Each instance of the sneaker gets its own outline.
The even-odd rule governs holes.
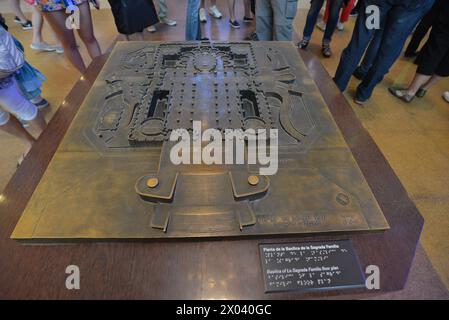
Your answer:
[[[49,102],[46,99],[42,98],[39,102],[35,103],[33,103],[37,108],[38,110],[43,109],[49,106]]]
[[[167,24],[165,25],[172,26],[176,26],[177,24],[178,23],[174,20],[169,19],[165,17],[166,18],[161,18],[160,21],[160,23]]]
[[[298,44],[298,46],[300,49],[304,49],[304,50],[308,47],[309,43],[309,40],[306,40],[305,39],[301,40]]]
[[[60,45],[53,45],[53,47],[56,53],[61,54],[65,53],[64,52],[64,50],[62,46]]]
[[[15,16],[13,21],[15,22],[13,23],[22,24],[22,21],[16,16]]]
[[[231,26],[231,27],[236,29],[240,28],[240,25],[236,20],[234,21],[229,20],[229,22]]]
[[[344,30],[344,23],[340,22],[338,22],[337,26],[337,30],[342,31]]]
[[[329,58],[332,56],[332,52],[329,44],[323,44],[322,46],[322,50],[321,50],[324,57]]]
[[[207,22],[207,18],[205,9],[204,8],[200,8],[199,15],[200,21],[201,23],[205,23]]]
[[[26,23],[20,23],[22,27],[23,30],[30,30],[34,27],[33,26],[31,21],[27,21]]]
[[[253,18],[244,16],[243,20],[245,23],[249,23],[253,22],[254,19]]]
[[[153,25],[151,27],[150,25],[147,29],[148,32],[153,33],[157,31],[156,27]]]
[[[326,24],[323,20],[319,22],[316,24],[316,27],[322,31],[325,31],[326,27]]]
[[[449,104],[449,91],[447,91],[443,93],[443,97]]]
[[[49,44],[44,42],[40,43],[38,43],[36,44],[32,43],[30,46],[31,49],[34,50],[38,51],[51,52],[56,51],[56,50],[55,46]]]
[[[221,19],[222,18],[222,14],[219,10],[216,5],[211,6],[213,7],[209,7],[209,14],[215,18],[217,19]]]

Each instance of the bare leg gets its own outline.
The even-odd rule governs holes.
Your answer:
[[[41,11],[35,6],[32,6],[32,17],[33,31],[33,35],[32,44],[39,44],[44,42],[42,38],[43,18]]]
[[[433,75],[427,83],[423,86],[421,88],[427,91],[428,90],[434,86],[437,83],[444,78],[442,77],[437,75]]]
[[[93,27],[91,14],[89,4],[86,2],[79,5],[78,6],[80,10],[80,28],[78,31],[79,36],[85,45],[91,58],[93,59],[101,55],[101,50],[93,31]]]
[[[229,10],[230,18],[230,19],[232,22],[236,20],[235,15],[235,0],[227,0]]]
[[[20,19],[22,23],[26,23],[27,22],[27,18],[26,17],[21,9],[20,4],[20,0],[9,0],[10,5],[13,10],[14,14]]]
[[[250,0],[244,0],[244,16],[250,18],[254,17],[253,16],[251,10],[251,4]]]
[[[62,11],[56,11],[52,12],[44,13],[44,16],[64,48],[65,56],[76,69],[81,73],[85,72],[86,68],[79,51],[77,45],[73,30],[67,29],[65,23],[68,16]]]
[[[415,77],[409,87],[407,91],[407,94],[413,96],[415,96],[418,90],[430,80],[431,76],[424,75],[417,73],[416,73]]]
[[[201,3],[200,8],[205,8],[205,0],[201,0]]]

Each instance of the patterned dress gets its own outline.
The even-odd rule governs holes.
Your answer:
[[[89,1],[87,0],[36,0],[36,4],[40,7],[41,11],[46,12],[50,12],[64,10],[70,5],[72,4],[74,5],[78,5],[82,3]]]

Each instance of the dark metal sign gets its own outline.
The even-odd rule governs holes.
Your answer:
[[[348,239],[341,241],[298,243],[264,244],[260,245],[260,254],[265,284],[265,292],[295,291],[316,291],[365,287],[365,279],[356,254],[351,243]]]

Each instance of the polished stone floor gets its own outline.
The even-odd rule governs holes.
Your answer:
[[[404,85],[410,81],[415,71],[415,67],[410,60],[401,58],[393,67],[383,82],[376,90],[372,99],[363,107],[352,104],[353,108],[388,160],[425,219],[425,227],[406,289],[382,298],[439,298],[448,299],[449,277],[449,129],[449,104],[442,99],[442,92],[449,89],[449,80],[445,80],[432,89],[425,98],[417,99],[411,104],[402,103],[388,93],[387,88],[391,85]],[[51,102],[51,107],[44,112],[49,120],[80,75],[66,61],[63,56],[55,53],[37,53],[28,49],[27,54],[28,61],[43,72],[48,79],[43,88],[44,96]],[[2,190],[16,170],[17,160],[23,152],[23,144],[18,140],[0,131],[0,144],[2,148],[0,155],[0,190]],[[332,46],[335,56],[329,59],[321,58],[320,47],[322,32],[316,28],[308,50],[318,55],[331,76],[335,73],[340,53],[349,40],[354,21],[352,17],[343,32],[336,31]],[[158,32],[145,34],[146,40],[181,40],[184,32],[184,3],[178,0],[169,1],[171,14],[178,20],[178,27],[158,26]],[[207,36],[213,39],[242,39],[254,26],[242,24],[242,28],[238,30],[231,29],[226,19],[228,15],[223,2],[220,6],[225,16],[222,20],[210,20],[204,27]],[[93,12],[96,34],[103,51],[107,50],[116,37],[115,28],[109,8]],[[28,47],[31,40],[31,31],[22,31],[12,20],[12,15],[6,15],[11,32]],[[305,21],[306,10],[300,9],[295,22],[295,30],[300,34]],[[348,100],[352,101],[352,94],[358,82],[354,78],[347,93]],[[44,34],[49,42],[55,41],[46,24]],[[239,3],[237,16],[241,19],[244,13]],[[80,49],[88,62],[86,50],[80,42]]]

